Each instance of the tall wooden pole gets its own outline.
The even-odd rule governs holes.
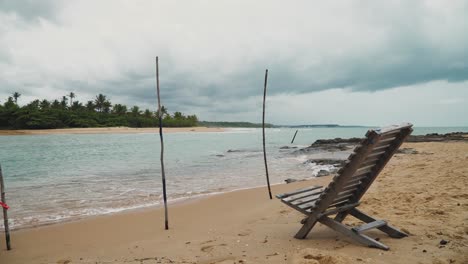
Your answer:
[[[159,125],[159,129],[161,148],[160,160],[161,164],[162,179],[163,193],[163,197],[165,213],[165,229],[167,230],[169,229],[168,220],[168,210],[167,205],[166,186],[165,173],[164,164],[164,145],[163,140],[162,121],[162,117],[160,97],[159,78],[159,68],[158,57],[156,57],[156,81],[157,89],[158,105]]]
[[[7,210],[8,208],[6,204],[5,191],[5,189],[3,177],[1,165],[0,166],[0,185],[1,201],[4,206],[2,206],[3,210],[4,222],[4,226],[6,242],[7,250],[11,250],[10,237],[10,233],[8,221],[8,215]]]
[[[267,68],[265,73],[264,88],[263,107],[262,132],[263,136],[263,143],[264,161],[265,165],[266,175],[267,182],[269,195],[270,199],[272,199],[271,187],[270,186],[269,175],[268,170],[266,153],[265,138],[265,106],[266,96],[267,82],[268,74],[268,70]]]

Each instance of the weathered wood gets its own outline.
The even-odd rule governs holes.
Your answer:
[[[378,161],[370,174],[366,179],[366,183],[359,187],[357,191],[353,201],[359,201],[371,185],[373,182],[396,152],[406,139],[411,133],[413,131],[411,127],[403,129],[400,133],[396,135],[395,140],[387,150],[383,156],[382,154],[381,160]]]
[[[391,131],[387,129],[384,135],[380,130],[373,131],[369,130],[360,146],[355,148],[355,153],[351,154],[346,163],[343,167],[319,196],[318,198],[307,195],[299,195],[303,198],[295,199],[297,206],[289,204],[297,210],[309,216],[301,222],[304,224],[295,237],[300,239],[305,238],[310,231],[317,222],[327,223],[345,234],[369,246],[388,249],[388,247],[370,238],[358,233],[373,228],[377,228],[393,237],[402,237],[407,235],[390,226],[384,221],[375,219],[364,214],[355,208],[363,195],[392,156],[412,130],[410,125],[397,130],[393,126]],[[367,223],[359,227],[355,228],[356,232],[340,223],[348,214],[358,218]],[[328,218],[327,215],[336,214],[334,221]],[[301,196],[309,196],[306,198]]]
[[[358,206],[360,204],[359,202],[357,203],[349,204],[344,206],[331,209],[328,210],[318,215],[320,219],[321,217],[331,215],[342,212],[343,211],[347,211]]]
[[[288,197],[283,199],[284,202],[288,202],[291,203],[297,200],[298,200],[311,196],[316,196],[322,193],[324,191],[321,189],[315,189],[317,190],[313,190],[309,191],[294,195]]]
[[[395,238],[402,238],[407,236],[409,235],[392,226],[387,223],[386,225],[376,228],[383,232],[389,235],[390,237]],[[378,220],[364,213],[356,208],[351,208],[353,209],[349,210],[349,214],[366,223],[377,221]]]
[[[263,106],[262,126],[263,146],[264,161],[268,190],[269,196],[271,200],[272,198],[272,196],[270,184],[269,177],[268,169],[266,152],[265,139],[265,114],[266,94],[267,84],[268,74],[268,70],[267,68],[265,72],[264,87]]]
[[[363,160],[365,159],[370,151],[372,151],[373,144],[377,143],[378,139],[378,135],[374,132],[370,131],[366,134],[367,138],[363,142],[361,148],[358,148],[358,152],[354,154],[347,164],[345,166],[341,174],[336,176],[333,181],[325,191],[324,190],[323,198],[319,200],[314,211],[311,214],[307,221],[295,236],[297,238],[301,239],[305,238],[310,231],[317,222],[317,217],[320,213],[324,211],[333,203],[337,193],[341,191],[342,187],[346,186],[348,181],[358,168]]]
[[[291,144],[293,144],[293,143],[298,132],[298,131],[297,129],[292,139]]]
[[[370,222],[357,227],[353,227],[352,230],[353,231],[359,233],[364,232],[368,230],[376,228],[381,227],[387,224],[387,222],[383,220],[375,220],[377,221]]]
[[[311,191],[322,188],[322,186],[312,186],[310,187],[302,188],[294,191],[282,194],[277,195],[275,196],[279,199],[283,199],[294,195],[299,194],[306,192]]]
[[[395,136],[393,135],[389,137],[383,137],[380,141],[379,143],[381,144],[376,146],[381,146],[385,144],[388,144],[388,142],[393,142],[391,141],[395,140]]]
[[[9,225],[7,208],[2,208],[3,210],[4,225],[5,235],[7,250],[11,250],[10,237],[10,232]],[[0,166],[0,186],[1,202],[6,205],[6,201],[5,188],[2,170],[1,163]]]
[[[163,197],[165,216],[165,229],[167,230],[169,229],[168,218],[167,198],[166,187],[165,169],[164,166],[164,144],[163,137],[162,120],[163,120],[162,116],[163,114],[161,110],[160,90],[159,81],[159,64],[158,57],[156,57],[156,81],[157,91],[158,103],[159,125],[160,143],[161,147],[160,156],[161,169],[162,177]]]
[[[299,198],[293,200],[288,202],[290,203],[297,206],[297,205],[302,204],[309,201],[316,200],[320,197],[321,192],[314,192],[316,193]]]
[[[384,127],[374,130],[378,133],[382,135],[392,134],[393,133],[397,133],[401,130],[413,127],[411,123],[402,123],[397,125],[392,125],[385,127]]]
[[[333,220],[326,216],[319,219],[319,222],[329,227],[334,230],[351,238],[356,241],[365,245],[369,247],[378,248],[385,250],[389,250],[389,247],[363,234],[359,234],[350,230],[348,227],[341,223]]]
[[[367,159],[363,162],[363,166],[369,165],[373,164],[371,165],[375,165],[378,160],[379,162],[380,158],[381,157],[375,157]]]

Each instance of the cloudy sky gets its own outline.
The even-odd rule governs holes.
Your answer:
[[[267,121],[276,124],[308,124],[327,123],[377,125],[406,121],[422,126],[468,126],[468,1],[334,1],[230,1],[110,1],[0,0],[0,98],[2,103],[11,92],[21,92],[20,105],[37,98],[54,99],[73,91],[79,100],[89,100],[99,93],[105,93],[113,102],[155,109],[155,55],[160,57],[160,73],[163,104],[173,111],[196,114],[203,120],[216,120],[261,122],[264,70],[269,68],[267,108]]]

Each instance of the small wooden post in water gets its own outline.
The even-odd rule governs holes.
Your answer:
[[[5,193],[5,189],[2,171],[1,164],[0,167],[0,185],[1,201],[5,206],[3,207],[2,205],[3,210],[4,222],[4,226],[6,241],[7,250],[11,250],[10,237],[10,233],[8,221],[8,216],[6,202]]]
[[[265,164],[266,176],[268,188],[269,196],[271,200],[272,198],[271,189],[270,184],[268,170],[266,153],[265,140],[265,109],[266,93],[267,83],[268,73],[268,69],[266,69],[265,75],[264,88],[263,107],[263,115],[262,124],[263,142],[264,162]]]
[[[298,132],[298,131],[297,129],[292,139],[291,144],[293,144],[293,143]]]
[[[167,205],[166,186],[165,173],[164,164],[164,145],[163,141],[162,122],[162,116],[160,98],[159,77],[159,70],[158,57],[156,57],[156,83],[157,87],[158,105],[159,125],[159,129],[161,148],[160,160],[161,164],[162,179],[163,191],[163,197],[165,212],[165,229],[167,230],[169,229],[168,220],[168,210]]]

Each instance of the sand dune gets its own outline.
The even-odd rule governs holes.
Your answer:
[[[269,200],[265,188],[241,190],[170,206],[170,231],[163,230],[163,211],[159,208],[91,218],[74,222],[16,231],[12,235],[13,251],[4,251],[5,245],[1,240],[0,263],[207,263],[285,263],[300,264],[388,263],[468,263],[468,143],[451,142],[447,143],[405,143],[404,147],[417,149],[418,154],[397,154],[365,195],[360,209],[385,220],[409,233],[409,238],[393,239],[378,231],[369,231],[368,235],[379,239],[390,247],[389,251],[367,248],[319,224],[304,241],[292,238],[300,226],[299,222],[304,216],[275,200]],[[326,184],[331,177],[324,177],[309,181],[273,186],[273,193],[279,193],[314,184]],[[344,222],[353,225],[358,223],[350,218]],[[441,240],[446,240],[448,244],[440,245]]]

